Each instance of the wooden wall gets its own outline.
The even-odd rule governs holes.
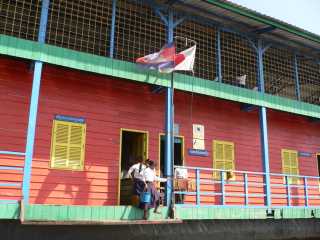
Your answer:
[[[164,133],[165,105],[165,92],[158,94],[152,93],[148,85],[66,69],[45,65],[42,79],[35,147],[35,153],[32,170],[31,203],[46,204],[105,205],[115,205],[118,201],[120,134],[121,128],[149,131],[149,158],[158,160],[159,148],[159,133]],[[260,146],[259,118],[257,110],[250,112],[240,111],[240,104],[199,95],[192,96],[183,92],[175,91],[175,122],[180,125],[180,135],[185,136],[185,164],[189,166],[213,167],[212,152],[212,140],[232,141],[235,145],[235,162],[236,170],[249,171],[263,171]],[[0,57],[0,96],[2,103],[0,109],[0,150],[24,151],[28,112],[28,104],[31,90],[32,72],[28,70],[28,64],[21,61]],[[281,149],[286,148],[314,153],[311,158],[299,158],[300,173],[306,175],[318,175],[315,154],[319,150],[320,135],[319,124],[310,122],[306,118],[276,111],[268,111],[268,119],[271,172],[281,172]],[[49,169],[52,122],[55,114],[59,114],[85,118],[87,126],[85,165],[85,171],[68,171]],[[205,146],[209,153],[208,157],[188,156],[187,149],[192,148],[192,123],[205,125]],[[0,165],[15,163],[22,164],[22,159],[0,155]],[[220,197],[201,197],[202,204],[220,204]],[[226,202],[230,204],[244,204],[244,197],[227,197]],[[218,184],[202,184],[201,190],[208,191],[221,188]],[[226,190],[231,193],[243,193],[243,186],[234,187],[227,185]],[[250,204],[263,204],[263,197],[253,197],[248,200]],[[17,175],[10,175],[0,172],[0,180],[22,177]],[[263,187],[250,187],[249,193],[263,193]],[[262,177],[252,176],[249,181],[262,183]],[[287,199],[274,199],[274,204],[283,204]],[[212,173],[202,173],[202,177],[212,179]],[[239,175],[235,179],[242,182],[243,176]],[[304,204],[302,200],[293,202],[293,204]],[[185,201],[194,201],[194,197],[189,197]],[[283,192],[285,188],[273,191]],[[320,194],[318,189],[314,194]]]

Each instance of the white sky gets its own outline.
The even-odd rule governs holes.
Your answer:
[[[320,35],[320,0],[229,0],[238,4],[267,15],[304,29],[317,34]]]

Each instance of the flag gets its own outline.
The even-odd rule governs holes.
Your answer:
[[[148,69],[157,70],[160,72],[168,72],[172,71],[174,67],[175,51],[175,47],[174,43],[170,43],[168,44],[167,44],[158,52],[141,57],[136,60],[136,64],[137,63],[141,66]]]
[[[177,54],[175,52],[175,47],[173,43],[171,43],[164,46],[160,51],[137,59],[136,62],[145,68],[149,69],[156,70],[162,73],[170,73],[174,71],[193,71],[194,63],[195,59],[196,45],[193,46]]]

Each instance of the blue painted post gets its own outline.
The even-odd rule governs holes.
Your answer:
[[[217,37],[216,35],[217,41],[216,39],[217,43],[217,67],[218,81],[221,82],[222,82],[222,72],[221,55],[221,31],[218,27],[217,32]]]
[[[268,137],[267,120],[267,111],[266,107],[259,107],[259,116],[260,126],[261,144],[261,148],[262,156],[264,171],[265,193],[266,197],[265,198],[266,205],[269,209],[271,206],[271,199],[270,178],[269,155]],[[259,39],[258,42],[257,54],[258,56],[258,62],[259,84],[259,91],[263,93],[265,92],[264,76],[263,61],[263,54],[265,49],[263,49],[263,43],[261,39]]]
[[[173,173],[173,158],[172,160],[173,152],[173,97],[173,75],[171,78],[171,86],[167,87],[166,92],[166,133],[165,140],[166,138],[165,145],[165,173],[167,177],[172,177]],[[169,9],[168,17],[167,32],[168,36],[167,37],[167,41],[172,43],[173,39],[173,14],[172,10]],[[171,204],[173,183],[173,182],[171,178],[169,178],[166,184],[166,203],[169,208]]]
[[[116,10],[117,0],[113,0],[112,3],[112,19],[111,23],[110,40],[110,44],[109,57],[112,58],[114,57],[114,46],[115,32],[115,28],[116,14]]]
[[[294,58],[294,72],[295,78],[296,92],[296,96],[298,101],[302,100],[301,99],[301,95],[299,76],[298,67],[297,56],[295,53]]]
[[[221,181],[221,204],[224,205],[225,205],[225,173],[224,171],[220,171]]]
[[[307,177],[304,177],[304,188],[305,202],[305,206],[307,206],[308,208],[309,204],[309,200],[308,187],[308,183],[307,179],[308,181]]]
[[[285,180],[287,193],[287,206],[291,206],[291,192],[289,180],[288,176],[285,176]]]
[[[43,63],[37,60],[35,63],[33,79],[31,98],[30,102],[29,115],[27,135],[26,146],[26,153],[24,167],[24,173],[22,187],[23,200],[24,204],[29,204],[30,183],[31,177],[32,161],[34,149],[35,133],[37,116],[38,104],[40,89],[41,78]],[[45,43],[46,31],[48,18],[49,4],[49,0],[43,0],[42,5],[40,23],[38,38],[38,43]]]
[[[201,202],[200,197],[200,169],[196,169],[196,204],[199,205],[200,205]]]
[[[247,173],[244,173],[244,184],[245,198],[245,205],[247,206],[249,204],[248,191],[248,178]]]

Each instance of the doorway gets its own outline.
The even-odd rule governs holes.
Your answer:
[[[320,153],[318,153],[316,154],[317,160],[318,172],[318,176],[320,176]]]
[[[174,165],[178,165],[182,166],[184,161],[184,137],[182,136],[175,136],[174,139]],[[162,177],[165,172],[164,170],[165,164],[165,136],[164,134],[160,134],[160,149],[159,153],[160,165],[160,175],[162,175]]]
[[[129,169],[135,162],[137,158],[141,156],[144,160],[148,158],[148,132],[144,131],[133,130],[127,129],[121,129],[120,140],[121,138],[120,145],[120,163],[121,161],[120,170],[120,180],[121,178],[120,187],[120,205],[131,205],[132,185],[132,179],[126,179],[126,174]]]

